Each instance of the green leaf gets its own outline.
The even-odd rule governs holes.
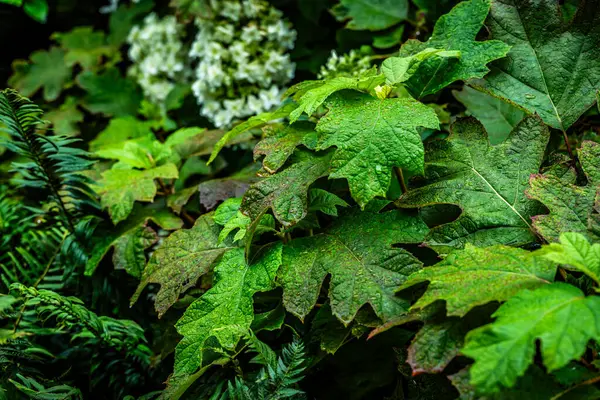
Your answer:
[[[457,80],[467,80],[473,78],[481,78],[489,72],[487,64],[492,61],[506,56],[510,47],[498,40],[492,40],[480,42],[474,40],[482,27],[490,8],[490,0],[472,0],[459,3],[447,14],[439,18],[436,24],[432,35],[426,43],[413,39],[407,40],[400,50],[400,57],[412,56],[428,48],[460,52],[460,58],[431,58],[423,62],[416,73],[407,82],[407,87],[412,94],[418,98],[435,93]]]
[[[21,6],[23,2],[23,0],[0,0],[0,3],[2,3],[15,6]]]
[[[314,149],[317,144],[317,134],[314,129],[315,125],[309,122],[302,121],[288,126],[274,135],[263,139],[254,148],[254,160],[256,161],[261,155],[265,156],[262,163],[263,167],[268,173],[273,174],[282,167],[287,160],[293,153],[297,146],[302,145],[310,149]]]
[[[232,249],[225,253],[214,271],[214,286],[201,297],[191,304],[176,325],[177,330],[184,337],[176,347],[174,376],[194,373],[202,364],[202,349],[207,339],[214,336],[222,347],[228,350],[233,350],[241,338],[251,326],[254,317],[253,300],[253,295],[258,292],[263,292],[271,290],[275,287],[275,278],[277,271],[281,265],[282,246],[278,244],[270,247],[259,254],[258,258],[250,264],[246,262],[243,248]]]
[[[370,70],[358,77],[351,77],[339,76],[328,80],[303,82],[290,88],[286,94],[293,96],[298,105],[290,114],[290,123],[294,122],[304,113],[310,116],[317,111],[320,106],[334,93],[343,90],[352,90],[368,92],[373,90],[385,80],[383,75],[377,75],[375,70]]]
[[[546,206],[551,213],[544,215],[538,215],[533,218],[533,226],[547,241],[557,241],[561,233],[568,232],[577,232],[582,234],[592,241],[600,241],[600,228],[597,224],[598,213],[600,209],[599,195],[600,191],[600,168],[597,163],[600,158],[600,144],[589,141],[584,141],[578,153],[582,168],[587,179],[587,186],[578,186],[567,180],[554,175],[547,174],[531,176],[530,187],[527,191],[527,195],[534,199],[538,200]]]
[[[533,289],[553,281],[556,270],[555,264],[545,259],[538,257],[524,250],[499,245],[485,248],[479,248],[467,245],[465,249],[452,252],[445,260],[431,267],[425,268],[409,277],[400,290],[405,289],[423,282],[429,282],[427,290],[411,309],[422,309],[439,300],[444,300],[446,304],[447,315],[462,317],[473,308],[494,301],[504,301],[524,289]]]
[[[341,0],[340,4],[336,5],[331,11],[339,21],[349,20],[346,25],[346,29],[359,30],[369,30],[374,31],[386,29],[402,21],[407,18],[409,6],[408,0]]]
[[[146,262],[145,250],[155,244],[159,240],[158,236],[154,230],[147,226],[141,226],[120,237],[114,242],[113,263],[116,270],[120,269],[124,270],[130,275],[136,278],[141,278]]]
[[[420,218],[395,211],[380,214],[354,211],[338,219],[323,233],[308,237],[294,239],[284,246],[283,265],[278,279],[284,290],[284,305],[288,311],[302,319],[311,311],[315,304],[322,284],[327,275],[331,275],[329,295],[333,314],[346,325],[350,323],[360,308],[366,304],[370,305],[378,316],[385,321],[394,316],[405,312],[408,307],[406,301],[394,295],[395,290],[405,281],[409,274],[419,269],[422,264],[406,250],[391,246],[397,243],[419,243],[429,230]]]
[[[243,198],[241,209],[242,213],[250,217],[254,221],[271,207],[275,217],[286,227],[296,224],[306,216],[308,211],[307,193],[309,186],[319,178],[327,174],[332,154],[331,152],[313,153],[299,153],[299,160],[283,170],[250,186]]]
[[[396,46],[401,43],[403,34],[405,29],[404,25],[399,25],[398,27],[393,29],[391,32],[378,35],[374,37],[373,42],[373,47],[380,49],[388,49]]]
[[[58,135],[75,136],[79,134],[80,130],[77,124],[84,121],[84,115],[77,106],[77,98],[69,96],[61,106],[44,114],[44,118],[51,122],[54,133]]]
[[[385,77],[388,84],[395,85],[405,82],[413,76],[422,62],[433,57],[452,58],[460,58],[460,51],[447,51],[439,49],[427,48],[414,55],[405,57],[392,57],[388,58],[382,63],[381,70]]]
[[[408,355],[407,362],[411,367],[413,375],[425,373],[441,373],[458,354],[463,344],[465,336],[469,328],[461,318],[449,318],[442,321],[427,322],[418,332],[408,348]]]
[[[148,169],[164,163],[170,161],[177,163],[179,162],[178,155],[174,153],[165,143],[161,143],[152,136],[149,136],[123,142],[120,148],[115,147],[96,150],[95,155],[102,158],[118,160],[118,166],[125,165],[129,167],[144,169]]]
[[[167,206],[172,209],[175,213],[179,215],[190,200],[198,191],[197,185],[192,187],[186,188],[179,190],[175,193],[170,195],[167,199]],[[183,174],[183,170],[181,169],[179,179],[181,179]]]
[[[285,310],[281,304],[274,309],[270,311],[262,313],[258,313],[254,315],[254,319],[251,325],[251,328],[253,332],[257,333],[263,330],[272,331],[276,331],[280,329],[283,325],[286,315]]]
[[[260,127],[274,120],[287,117],[297,106],[291,102],[282,106],[278,109],[272,112],[266,112],[250,118],[248,120],[237,125],[223,136],[214,146],[208,164],[212,163],[223,147],[224,147],[238,136],[251,129]]]
[[[452,7],[456,5],[460,0],[412,0],[414,4],[418,7],[420,12],[425,12],[428,21],[435,21],[442,15],[450,11]]]
[[[47,2],[47,0],[24,0],[23,7],[26,14],[36,21],[42,23],[46,23],[49,9]]]
[[[489,137],[490,144],[495,145],[503,142],[523,118],[526,114],[512,105],[506,102],[489,95],[466,86],[460,91],[453,91],[453,96],[467,108],[467,114],[477,118],[485,128]]]
[[[483,125],[471,118],[459,120],[452,126],[449,140],[430,142],[425,155],[425,181],[419,183],[419,187],[404,194],[399,201],[400,207],[420,207],[438,204],[457,204],[463,211],[456,221],[434,227],[424,243],[443,255],[455,248],[463,248],[466,242],[481,247],[497,244],[521,245],[535,241],[530,219],[534,215],[539,214],[541,208],[537,202],[526,197],[525,193],[530,175],[538,172],[549,136],[548,128],[537,117],[528,117],[519,124],[504,143],[490,147]]]
[[[229,235],[233,231],[238,230],[234,237],[233,242],[234,242],[244,239],[246,233],[252,222],[251,218],[247,217],[239,211],[242,202],[242,198],[231,198],[226,200],[215,210],[214,217],[214,221],[223,227],[223,228],[219,235],[219,243],[222,243]],[[269,215],[263,215],[260,222],[257,227],[255,235],[267,231],[275,229],[275,223],[273,217]]]
[[[77,27],[66,33],[55,33],[51,36],[59,43],[61,48],[66,51],[65,58],[67,65],[71,67],[78,64],[85,70],[93,69],[99,66],[103,57],[108,58],[118,53],[116,49],[106,44],[106,39],[103,31],[94,31],[92,27],[87,26]]]
[[[434,110],[415,100],[408,98],[399,98],[380,100],[364,94],[350,92],[337,95],[328,102],[329,112],[318,122],[317,129],[322,135],[318,146],[319,150],[333,146],[337,147],[332,159],[330,178],[347,178],[352,196],[362,208],[377,196],[384,197],[390,185],[393,167],[398,167],[414,173],[423,173],[423,145],[417,127],[437,129],[439,124]]]
[[[218,237],[220,229],[213,220],[213,215],[209,213],[201,216],[191,229],[179,230],[170,235],[152,255],[142,274],[142,278],[138,287],[131,299],[131,304],[135,303],[146,286],[151,283],[156,283],[162,285],[155,298],[155,308],[160,318],[177,300],[179,295],[195,285],[198,279],[203,275],[207,273],[224,252],[232,247],[229,243],[218,243]]]
[[[584,235],[573,232],[567,232],[560,235],[560,243],[552,243],[544,247],[535,253],[557,263],[570,266],[574,269],[584,273],[594,280],[600,286],[600,243],[591,244]]]
[[[108,40],[110,44],[116,47],[120,47],[126,40],[129,33],[135,24],[142,21],[143,17],[149,13],[154,6],[154,2],[151,0],[141,0],[132,3],[134,4],[121,4],[116,11],[111,14],[109,22],[109,26],[110,34]]]
[[[170,134],[166,139],[164,143],[167,147],[174,148],[180,145],[185,144],[188,140],[204,133],[206,129],[197,127],[188,127],[186,128],[182,128]]]
[[[107,116],[115,116],[136,115],[143,97],[141,91],[135,82],[127,78],[123,78],[120,73],[116,68],[111,68],[100,74],[95,74],[90,71],[86,71],[77,76],[77,81],[80,87],[87,91],[87,95],[84,99],[83,106],[93,113],[101,113]]]
[[[480,392],[497,392],[501,386],[512,387],[532,363],[536,352],[536,341],[540,340],[541,356],[544,364],[550,372],[565,366],[572,360],[580,358],[585,351],[587,343],[591,340],[600,340],[600,297],[594,296],[587,297],[576,287],[562,283],[555,283],[533,290],[525,290],[510,299],[494,313],[495,322],[470,332],[466,339],[466,344],[462,351],[465,355],[474,359],[476,363],[470,368],[471,381]]]
[[[321,189],[316,188],[310,190],[309,195],[309,210],[314,212],[319,211],[331,216],[338,217],[337,207],[348,207],[349,205],[343,200],[334,194]]]
[[[488,25],[493,37],[513,46],[507,58],[491,64],[491,72],[483,80],[472,83],[477,87],[497,97],[508,100],[531,113],[536,113],[549,125],[558,129],[566,130],[589,108],[594,104],[596,91],[600,88],[600,51],[594,44],[600,40],[600,31],[598,23],[600,9],[595,2],[581,2],[580,8],[571,22],[564,22],[561,17],[559,7],[555,0],[522,0],[518,1],[493,2]]]
[[[102,174],[102,178],[98,183],[97,192],[101,197],[101,203],[103,208],[108,208],[109,213],[112,220],[115,224],[125,219],[131,213],[135,201],[153,202],[157,189],[154,180],[158,178],[174,179],[178,177],[177,167],[173,164],[169,163],[158,167],[142,171],[131,169],[113,169],[106,171]]]
[[[71,77],[71,69],[64,61],[65,52],[57,47],[53,47],[48,51],[37,51],[31,54],[29,63],[14,63],[15,72],[8,81],[9,85],[20,91],[22,95],[30,97],[35,94],[39,89],[43,89],[43,96],[45,101],[50,102],[56,100],[59,96],[67,82]]]
[[[165,209],[157,209],[156,206],[161,206],[161,203],[154,204],[150,207],[143,207],[139,204],[135,206],[133,210],[126,220],[119,223],[107,232],[102,235],[98,234],[98,239],[91,251],[85,269],[85,276],[92,276],[98,266],[110,249],[117,245],[121,238],[128,237],[121,242],[128,242],[135,238],[135,232],[146,227],[149,220],[166,230],[173,230],[181,228],[183,223],[180,219]],[[137,247],[128,252],[127,258],[131,259],[140,260],[144,255],[144,251]],[[123,252],[116,256],[119,260],[114,260],[115,253],[113,253],[113,259],[116,265],[123,265]],[[123,267],[128,271],[134,271],[135,267]]]
[[[130,139],[150,137],[150,138],[154,137],[151,128],[152,123],[149,121],[142,121],[130,116],[126,116],[124,117],[112,118],[105,129],[99,133],[97,137],[89,142],[90,150],[95,151],[108,148],[119,148],[123,146],[123,142]]]

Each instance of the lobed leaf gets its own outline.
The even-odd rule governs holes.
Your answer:
[[[539,203],[528,198],[525,193],[530,175],[539,171],[549,137],[548,129],[538,117],[528,117],[518,124],[504,143],[491,147],[482,124],[471,118],[458,120],[451,126],[451,134],[447,140],[430,142],[425,155],[425,178],[416,189],[410,190],[398,200],[399,207],[422,207],[437,204],[457,204],[462,210],[460,217],[455,221],[434,227],[426,239],[425,244],[442,254],[470,243],[480,247],[496,244],[521,245],[532,242],[536,239],[531,222],[531,217],[542,212]]]

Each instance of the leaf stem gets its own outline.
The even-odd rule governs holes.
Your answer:
[[[564,141],[566,145],[567,151],[571,160],[575,161],[575,157],[568,139],[568,136],[565,130],[563,129],[561,129],[563,136]]]
[[[402,169],[399,167],[394,167],[394,170],[396,174],[398,180],[400,184],[402,193],[405,194],[408,190],[406,185],[405,182]]]

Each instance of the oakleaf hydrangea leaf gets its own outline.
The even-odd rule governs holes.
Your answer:
[[[310,185],[319,178],[327,174],[332,154],[331,152],[314,153],[310,152],[297,153],[299,160],[280,172],[250,186],[243,198],[241,209],[242,213],[250,217],[253,221],[265,212],[271,208],[275,217],[285,226],[292,226],[307,216],[308,208],[307,192]]]
[[[459,3],[448,13],[439,18],[435,25],[433,33],[427,43],[412,39],[405,42],[400,51],[400,57],[407,57],[418,53],[428,48],[440,49],[448,51],[460,51],[460,58],[447,58],[435,57],[424,61],[420,66],[417,72],[407,82],[407,87],[412,94],[418,98],[435,93],[457,80],[467,80],[473,78],[482,78],[489,70],[486,65],[492,61],[506,56],[510,47],[499,40],[491,40],[479,42],[474,39],[481,29],[490,9],[490,0],[470,0]]]
[[[178,178],[178,172],[177,168],[174,164],[170,163],[158,167],[142,171],[131,169],[113,169],[106,171],[102,174],[102,180],[99,181],[96,192],[101,196],[101,203],[103,208],[107,208],[112,220],[115,224],[127,218],[133,208],[134,202],[139,201],[152,202],[156,194],[157,190],[154,180],[158,178],[173,179]]]
[[[251,129],[260,127],[272,121],[287,117],[297,106],[291,102],[282,106],[278,109],[272,112],[267,112],[254,116],[239,124],[229,131],[215,144],[208,162],[208,164],[212,163],[222,149],[225,146],[239,136]]]
[[[319,211],[324,213],[328,215],[337,217],[338,215],[337,207],[348,207],[349,205],[343,200],[334,194],[322,189],[315,188],[310,190],[309,195],[309,211]]]
[[[376,31],[388,28],[398,23],[407,18],[409,5],[407,0],[341,0],[340,4],[336,5],[332,10],[336,18],[341,21],[349,20],[346,25],[346,28],[354,30],[367,30]]]
[[[414,55],[405,57],[389,57],[382,63],[381,70],[386,78],[386,82],[391,85],[394,85],[405,82],[413,76],[422,62],[432,57],[460,57],[460,51],[446,51],[438,49],[427,48]]]
[[[317,149],[325,149],[333,146],[337,148],[331,162],[330,178],[347,178],[352,196],[362,208],[377,196],[384,197],[390,185],[393,167],[398,167],[414,173],[422,173],[424,152],[422,141],[417,127],[436,129],[440,126],[434,110],[411,98],[377,99],[368,95],[354,92],[347,92],[335,96],[328,102],[329,112],[318,122],[317,131],[323,133]]]
[[[120,148],[123,146],[123,142],[130,139],[145,138],[150,138],[154,137],[151,128],[151,121],[142,121],[130,116],[126,116],[124,117],[112,118],[105,129],[99,133],[97,137],[89,142],[90,150],[95,151],[108,148]]]
[[[451,361],[458,355],[463,344],[465,336],[470,327],[462,318],[449,318],[441,321],[426,321],[424,325],[415,336],[408,349],[408,355],[407,362],[411,367],[413,376],[424,373],[441,373]]]
[[[223,227],[219,235],[219,244],[226,240],[229,234],[237,230],[233,238],[233,242],[243,240],[249,227],[252,222],[251,218],[241,213],[240,209],[242,198],[231,198],[224,201],[214,212],[214,221]],[[255,236],[270,230],[274,230],[275,226],[275,221],[271,215],[263,215],[260,222],[256,228]]]
[[[48,120],[52,123],[52,127],[55,134],[69,136],[75,136],[79,134],[80,130],[77,123],[83,122],[84,114],[78,109],[76,97],[68,97],[60,107],[52,110],[44,114],[44,119]]]
[[[64,51],[56,47],[52,47],[49,51],[37,51],[31,54],[29,63],[23,62],[14,62],[15,73],[11,77],[8,83],[12,87],[20,91],[23,96],[33,96],[38,90],[43,88],[43,96],[45,101],[50,102],[56,100],[59,96],[65,85],[71,76],[71,68],[66,64],[64,59],[65,55]]]
[[[527,195],[543,203],[551,212],[546,215],[538,215],[533,218],[533,226],[547,241],[558,241],[560,234],[566,232],[579,232],[592,241],[600,241],[600,226],[594,224],[598,214],[597,205],[598,197],[600,193],[600,144],[589,141],[584,141],[579,152],[579,157],[582,167],[587,179],[587,184],[583,186],[577,186],[567,180],[551,174],[537,175],[531,176],[530,187],[527,191]]]
[[[279,170],[293,153],[296,147],[301,144],[310,149],[315,149],[317,142],[317,134],[314,129],[316,125],[303,121],[290,125],[274,135],[263,139],[254,147],[254,159],[257,160],[261,155],[265,156],[262,163],[263,167],[268,173],[272,174]]]
[[[111,68],[100,74],[95,74],[90,71],[86,71],[80,74],[77,78],[78,84],[88,93],[84,100],[83,106],[93,113],[101,113],[108,116],[115,116],[136,115],[142,99],[143,98],[141,90],[135,82],[127,78],[122,77],[119,71],[115,68]]]
[[[369,92],[385,81],[384,75],[378,75],[374,69],[369,71],[358,77],[350,77],[340,76],[321,81],[309,81],[307,86],[307,82],[303,82],[289,89],[287,94],[293,94],[293,98],[298,102],[298,107],[290,113],[290,122],[293,123],[304,113],[310,116],[317,111],[320,106],[334,93],[343,90],[354,90],[358,91]]]
[[[117,245],[122,237],[127,237],[121,244],[128,242],[135,236],[135,232],[146,227],[147,222],[151,221],[166,230],[173,230],[181,228],[183,224],[181,220],[166,209],[158,209],[147,207],[143,207],[138,203],[126,220],[121,222],[104,234],[98,236],[98,240],[95,244],[86,263],[85,272],[85,276],[91,276],[110,249]],[[133,252],[131,248],[127,251],[129,259],[135,257],[135,260],[140,260],[144,254],[143,250],[139,251],[137,247]],[[121,254],[116,255],[120,260],[115,261],[115,265],[123,265]],[[134,268],[124,267],[129,273]],[[115,257],[115,253],[113,253],[113,260]]]
[[[229,350],[233,350],[243,335],[248,331],[254,318],[253,295],[258,292],[270,291],[276,287],[275,278],[282,261],[282,250],[281,245],[277,244],[260,253],[257,259],[250,263],[246,262],[244,250],[240,248],[232,249],[226,252],[214,270],[214,286],[201,297],[191,304],[176,325],[177,330],[184,337],[176,347],[174,376],[194,373],[202,364],[202,350],[207,339],[211,337],[216,338],[222,347]]]
[[[494,301],[502,301],[506,300],[523,289],[533,289],[553,281],[556,269],[555,264],[548,260],[535,256],[524,250],[499,245],[485,248],[479,248],[467,245],[464,250],[457,250],[453,252],[443,261],[431,267],[425,268],[410,276],[400,289],[402,290],[422,282],[429,282],[426,292],[412,307],[412,309],[422,309],[436,301],[443,299],[446,303],[447,315],[461,317],[475,307]]]
[[[528,117],[519,124],[504,143],[491,147],[483,126],[473,118],[459,120],[451,127],[451,134],[447,140],[431,142],[425,154],[425,180],[418,183],[419,187],[404,194],[399,201],[400,207],[420,207],[437,204],[457,204],[463,211],[456,221],[434,227],[424,243],[440,253],[447,253],[454,248],[462,248],[467,242],[481,247],[497,244],[520,245],[532,242],[535,238],[531,224],[531,217],[540,213],[541,207],[537,202],[526,197],[525,193],[530,175],[538,172],[549,136],[548,129],[538,117]]]
[[[496,392],[503,386],[512,387],[520,376],[524,375],[528,367],[533,363],[536,350],[536,341],[540,341],[541,358],[548,371],[554,371],[568,364],[571,360],[578,359],[582,356],[590,340],[600,341],[600,297],[596,296],[587,297],[577,287],[562,283],[555,283],[532,290],[525,290],[511,298],[494,313],[495,322],[470,332],[467,336],[463,354],[474,359],[475,363],[470,370],[471,381],[481,393]]]
[[[78,64],[85,70],[93,69],[101,63],[103,57],[109,57],[116,54],[120,55],[116,49],[107,45],[105,35],[103,31],[94,31],[92,27],[86,26],[81,27],[77,27],[66,33],[56,33],[51,36],[55,39],[66,52],[65,57],[65,61],[68,66],[72,66]]]
[[[596,101],[595,94],[600,88],[600,50],[597,45],[600,40],[600,7],[593,1],[580,2],[581,6],[572,21],[566,22],[561,19],[558,2],[554,0],[493,1],[489,18],[487,22],[493,38],[498,39],[512,46],[507,58],[491,63],[491,72],[484,79],[473,83],[479,88],[495,96],[508,100],[531,113],[537,113],[546,123],[555,128],[566,130]]]
[[[574,232],[567,232],[560,235],[560,243],[552,243],[544,247],[536,252],[537,254],[555,262],[565,265],[584,273],[594,280],[600,286],[600,243],[591,244],[584,235]]]
[[[148,226],[142,225],[118,238],[114,243],[114,250],[112,259],[115,269],[125,270],[130,275],[137,278],[141,278],[146,262],[145,250],[155,244],[158,240],[158,236],[154,230]]]
[[[526,115],[523,111],[504,101],[483,92],[478,91],[465,85],[461,91],[453,91],[453,96],[467,108],[467,114],[477,118],[482,124],[488,133],[490,144],[495,145],[503,142],[522,119]]]
[[[162,285],[155,298],[155,308],[160,317],[177,301],[179,295],[195,285],[198,279],[209,271],[215,262],[232,246],[228,243],[218,243],[219,227],[213,220],[213,216],[210,212],[199,217],[191,229],[178,230],[169,236],[152,255],[142,274],[142,278],[138,287],[131,299],[132,304],[136,302],[145,287],[152,282]]]
[[[288,311],[302,319],[311,311],[315,304],[322,284],[327,275],[331,275],[329,295],[332,312],[343,324],[348,325],[362,306],[369,304],[378,316],[384,321],[407,310],[408,306],[406,301],[394,295],[396,289],[405,281],[409,274],[421,268],[421,263],[406,250],[391,246],[397,243],[419,243],[429,230],[420,217],[407,215],[399,211],[393,211],[381,214],[355,211],[340,217],[323,233],[308,237],[294,239],[283,247],[283,265],[278,279],[284,290],[284,305]]]

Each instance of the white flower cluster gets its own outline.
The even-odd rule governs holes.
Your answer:
[[[360,75],[370,69],[372,65],[371,49],[367,47],[359,50],[352,50],[348,53],[340,56],[333,50],[326,64],[322,66],[318,75],[318,79],[326,79],[341,76],[355,77]]]
[[[129,52],[129,58],[134,62],[127,73],[135,78],[142,88],[147,99],[154,104],[162,105],[168,95],[174,87],[176,82],[185,81],[191,72],[186,67],[184,46],[182,41],[183,31],[183,25],[178,24],[176,18],[172,15],[159,19],[155,13],[151,13],[145,18],[142,26],[134,26],[130,32],[127,40],[130,45]]]
[[[265,0],[209,0],[214,15],[213,19],[196,19],[196,25],[199,30],[188,55],[193,59],[198,59],[195,79],[192,88],[198,103],[201,107],[200,113],[211,120],[218,127],[229,127],[234,121],[270,110],[279,105],[284,86],[294,77],[295,67],[286,51],[293,48],[296,37],[296,31],[292,29],[290,24],[284,21],[282,13],[269,5]]]

